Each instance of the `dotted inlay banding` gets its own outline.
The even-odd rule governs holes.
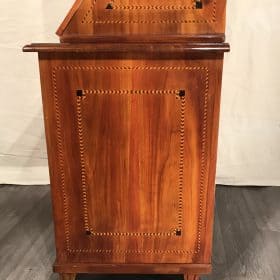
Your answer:
[[[70,253],[106,253],[110,254],[114,253],[119,254],[159,254],[163,253],[168,254],[198,254],[201,249],[201,234],[203,226],[203,205],[205,202],[204,188],[205,184],[207,148],[207,133],[208,123],[207,125],[208,115],[207,111],[208,103],[209,79],[209,71],[207,67],[194,67],[158,66],[138,66],[134,67],[126,66],[59,66],[53,67],[52,74],[52,82],[54,98],[56,129],[56,138],[58,153],[58,162],[60,178],[60,182],[62,197],[63,207],[66,250]],[[63,143],[63,138],[61,120],[61,114],[59,96],[57,88],[56,70],[133,70],[176,70],[205,71],[206,75],[205,84],[203,114],[203,119],[201,137],[202,148],[201,151],[200,187],[199,194],[199,212],[197,234],[197,245],[194,251],[181,249],[165,250],[121,250],[101,249],[79,248],[71,248],[71,238],[69,220],[69,203],[65,185],[65,165]]]
[[[83,17],[82,24],[198,24],[215,23],[216,19],[217,1],[215,0],[211,3],[212,13],[211,18],[207,19],[183,19],[179,20],[179,19],[170,20],[166,19],[158,20],[122,20],[124,19],[116,20],[103,20],[93,19],[93,11],[95,7],[96,1],[93,2],[93,4],[87,11]],[[193,0],[193,4],[189,6],[183,5],[121,5],[115,4],[112,6],[112,10],[123,11],[137,10],[137,11],[141,10],[152,11],[162,10],[167,11],[181,11],[185,10],[202,11],[196,8],[196,0]]]
[[[119,10],[191,10],[196,8],[193,6],[175,5],[113,5],[114,9]]]
[[[90,236],[143,236],[147,237],[162,236],[172,236],[170,235],[178,236],[177,232],[182,230],[183,216],[183,185],[184,151],[184,128],[185,96],[181,97],[181,102],[180,117],[178,121],[180,122],[180,137],[179,160],[179,173],[178,206],[178,222],[177,227],[167,232],[96,232],[89,224],[89,217],[87,189],[88,186],[86,178],[85,164],[84,153],[83,128],[82,117],[82,99],[88,95],[128,95],[132,94],[137,95],[169,95],[180,96],[181,90],[127,90],[105,90],[101,89],[91,90],[85,89],[83,90],[79,90],[83,92],[83,97],[79,96],[77,98],[77,120],[79,140],[80,156],[81,168],[82,190],[82,200],[85,230],[86,232],[90,231]]]

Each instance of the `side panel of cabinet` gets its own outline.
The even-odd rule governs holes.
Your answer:
[[[41,79],[52,191],[58,262],[133,263],[210,263],[213,215],[215,164],[222,62],[222,56],[213,55],[200,59],[191,58],[184,60],[161,60],[97,59],[88,55],[78,58],[78,54],[40,54]]]

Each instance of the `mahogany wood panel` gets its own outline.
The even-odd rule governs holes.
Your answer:
[[[197,275],[189,274],[185,274],[184,276],[184,280],[199,280],[199,276]]]
[[[60,280],[75,280],[76,278],[76,274],[62,273],[60,275]]]
[[[223,54],[201,55],[200,59],[190,56],[186,60],[136,59],[98,59],[88,54],[60,53],[40,53],[40,66],[45,120],[53,198],[56,234],[57,264],[87,262],[102,263],[209,263],[211,254],[215,165],[222,62]]]
[[[186,35],[197,34],[224,33],[225,27],[225,10],[226,0],[177,0],[173,1],[167,0],[163,0],[159,2],[155,0],[95,0],[84,0],[80,5],[80,0],[75,3],[71,13],[72,19],[68,16],[58,30],[57,34],[61,37],[63,41],[67,41],[67,36],[74,37],[84,35],[92,36],[99,35],[123,35],[154,34],[182,34]]]

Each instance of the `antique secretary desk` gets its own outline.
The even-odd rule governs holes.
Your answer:
[[[211,254],[217,142],[223,55],[229,48],[224,39],[226,0],[77,0],[57,31],[61,43],[53,44],[32,44],[24,47],[25,52],[39,52],[39,60],[54,217],[57,258],[53,268],[63,280],[74,280],[77,273],[105,273],[184,274],[185,280],[199,279],[199,275],[211,272]]]

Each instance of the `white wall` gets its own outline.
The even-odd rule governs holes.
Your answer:
[[[280,59],[280,1],[276,0],[228,0],[227,39],[231,44],[231,53],[226,55],[224,71],[219,151],[218,172],[218,182],[226,184],[271,185],[280,185],[280,73],[279,69]]]
[[[280,185],[280,80],[279,76],[280,50],[280,26],[279,22],[280,12],[280,2],[276,0],[245,0],[228,0],[227,40],[231,43],[232,50],[230,54],[226,54],[223,85],[217,182],[222,184],[257,185]],[[5,1],[1,0],[0,19],[0,101],[0,183],[39,184],[49,183],[43,127],[41,101],[38,66],[36,54],[22,54],[21,49],[24,44],[32,42],[55,42],[59,40],[54,34],[55,30],[72,4],[74,0],[28,0],[21,2],[14,0]]]

